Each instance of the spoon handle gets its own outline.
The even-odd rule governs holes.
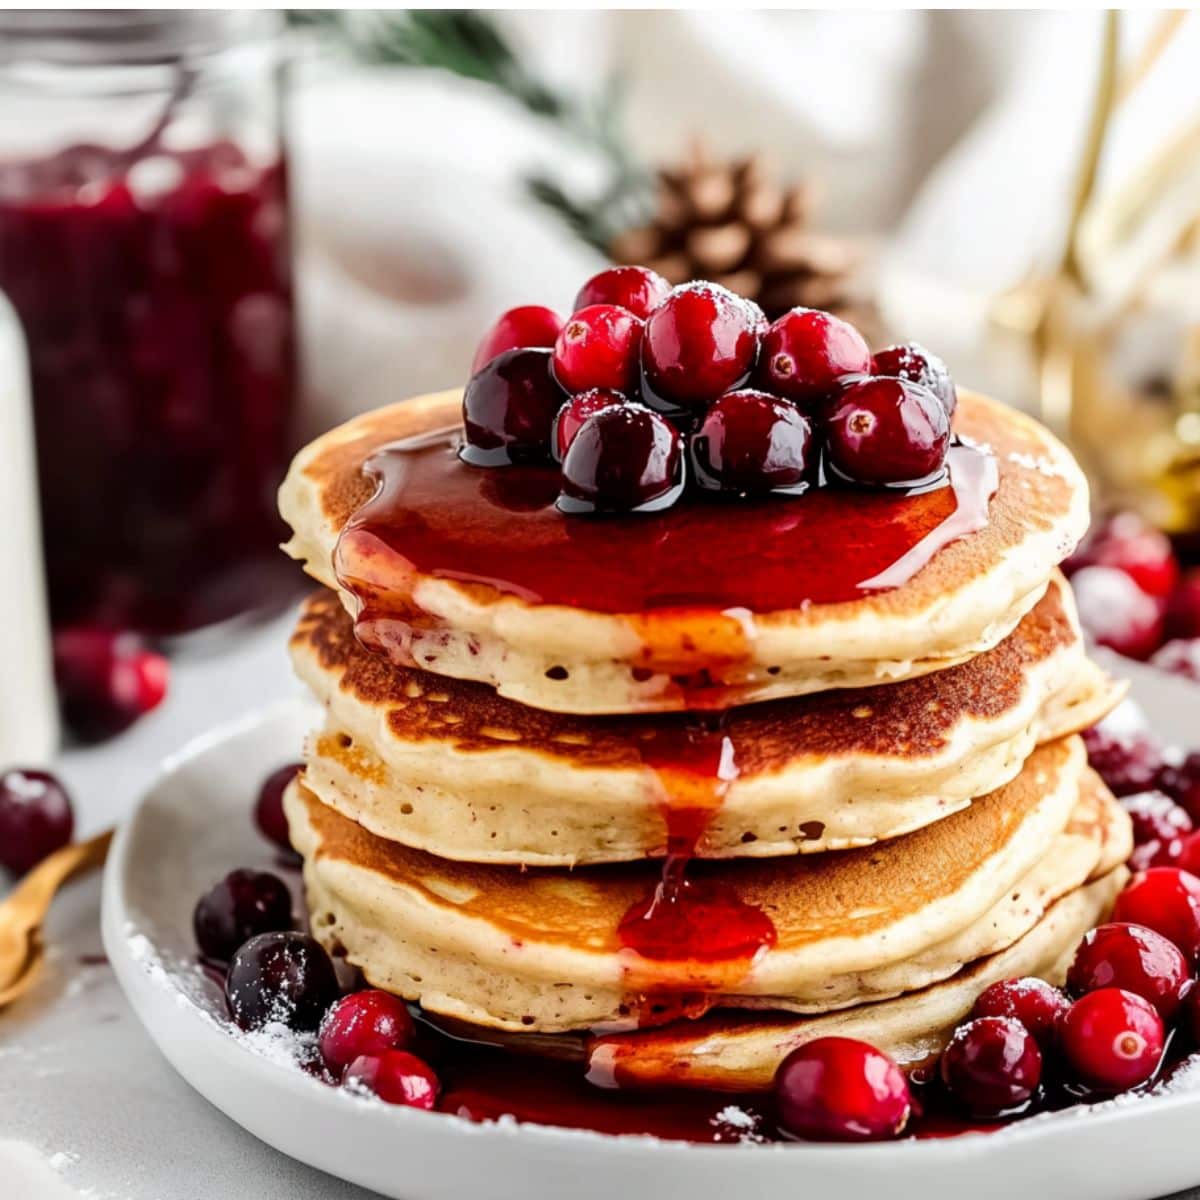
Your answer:
[[[10,914],[24,913],[41,915],[56,892],[70,878],[99,866],[105,859],[115,831],[109,829],[84,842],[72,843],[49,855],[29,872],[24,877],[0,904],[0,921]]]

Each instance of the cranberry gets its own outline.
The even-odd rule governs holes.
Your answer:
[[[1115,921],[1143,925],[1173,942],[1194,963],[1200,950],[1200,878],[1178,868],[1162,866],[1140,872],[1117,898],[1112,915]]]
[[[1114,922],[1102,925],[1088,932],[1080,943],[1067,977],[1067,985],[1072,994],[1077,996],[1103,988],[1117,987],[1140,996],[1155,1006],[1164,1021],[1170,1021],[1181,1002],[1183,989],[1190,975],[1187,961],[1174,943],[1150,929],[1140,925]]]
[[[430,1067],[422,1060],[403,1050],[393,1049],[374,1056],[360,1056],[350,1063],[343,1078],[343,1086],[351,1091],[377,1097],[387,1103],[429,1110],[434,1109],[440,1089],[439,1080]]]
[[[1090,992],[1075,1001],[1062,1020],[1059,1032],[1060,1046],[1068,1065],[1080,1081],[1091,1088],[1107,1091],[1122,1091],[1145,1082],[1154,1074],[1162,1055],[1165,1034],[1162,1020],[1153,1006],[1141,996],[1113,987]]]
[[[1154,865],[1174,865],[1189,873],[1200,877],[1200,832],[1193,832],[1181,838],[1173,839],[1171,844],[1174,849],[1169,862]]]
[[[1125,796],[1121,802],[1131,819],[1134,842],[1139,845],[1154,840],[1169,841],[1193,830],[1193,822],[1187,811],[1161,791],[1151,790]]]
[[[325,1064],[339,1077],[350,1063],[363,1056],[376,1056],[393,1049],[403,1049],[411,1045],[415,1034],[415,1026],[406,1006],[400,998],[378,989],[366,989],[341,998],[327,1012],[320,1027],[319,1046]]]
[[[617,266],[601,271],[586,282],[575,297],[574,312],[595,305],[615,305],[623,308],[644,320],[670,293],[671,285],[659,274],[643,266]]]
[[[1068,562],[1067,569],[1072,574],[1080,568],[1100,566],[1119,570],[1131,579],[1148,595],[1161,599],[1171,592],[1178,578],[1179,568],[1169,540],[1161,531],[1149,525],[1137,514],[1126,512],[1114,516],[1103,522],[1093,531]]]
[[[225,984],[226,999],[232,1018],[242,1029],[255,1029],[277,1022],[297,1031],[315,1031],[329,1007],[337,1000],[340,990],[333,964],[323,947],[310,935],[297,932],[282,931],[258,934],[242,945],[232,956]]]
[[[1129,575],[1119,570],[1103,566],[1087,566],[1073,573],[1072,582],[1081,624],[1096,642],[1129,657],[1141,660],[1147,659],[1161,643],[1163,635],[1163,613],[1161,603],[1143,591]]]
[[[506,311],[491,328],[478,346],[471,367],[471,373],[476,374],[496,356],[509,350],[524,348],[549,348],[553,346],[563,324],[562,318],[551,309],[541,306],[521,306]]]
[[[1180,866],[1184,848],[1184,840],[1181,836],[1167,839],[1154,839],[1135,845],[1127,861],[1128,868],[1135,872],[1141,872],[1157,866]]]
[[[78,625],[57,630],[53,640],[55,673],[64,720],[73,733],[83,741],[97,741],[119,734],[160,704],[167,692],[169,668],[165,658],[149,650],[136,634]]]
[[[40,770],[13,768],[0,774],[0,865],[21,876],[47,856],[70,842],[73,834],[74,820],[69,794],[53,775]]]
[[[931,391],[906,381],[892,378],[870,378],[846,386],[831,412],[826,432],[827,454],[835,472],[851,481],[871,485],[893,485],[925,480],[943,469],[950,439],[950,424],[944,408]]]
[[[639,405],[628,404],[607,409],[587,419],[576,434],[562,463],[562,491],[557,504],[563,512],[621,511],[653,511],[670,506],[682,490],[683,468],[679,434],[663,416]]]
[[[836,395],[844,377],[870,373],[872,356],[865,341],[854,326],[826,312],[805,308],[794,308],[774,321],[764,336],[759,371],[760,380],[768,390],[808,407],[811,411]]]
[[[268,776],[261,786],[254,811],[255,823],[263,836],[289,853],[294,853],[291,845],[288,825],[283,806],[284,792],[303,767],[303,763],[293,763],[279,768]]]
[[[1089,763],[1116,796],[1122,796],[1145,791],[1157,786],[1179,800],[1168,788],[1156,783],[1164,764],[1163,750],[1160,744],[1147,733],[1139,731],[1126,732],[1118,730],[1108,723],[1102,723],[1084,732],[1083,736],[1088,754]]]
[[[609,304],[596,304],[579,310],[570,317],[556,340],[553,355],[553,372],[560,385],[572,393],[600,387],[630,392],[637,384],[639,354],[643,331],[643,322],[625,308]]]
[[[1180,1024],[1187,1032],[1193,1045],[1200,1045],[1200,986],[1194,986],[1186,990],[1181,1011]]]
[[[940,1064],[941,1078],[948,1090],[973,1116],[994,1117],[1014,1110],[1027,1103],[1039,1087],[1042,1073],[1042,1055],[1034,1035],[1019,1021],[1011,1017],[985,1016],[973,1020],[957,1029],[943,1053]]]
[[[242,944],[254,935],[290,929],[292,924],[292,902],[288,887],[274,874],[239,868],[231,872],[201,897],[193,911],[193,928],[196,941],[203,955],[219,961],[227,961]]]
[[[996,1017],[1011,1018],[1018,1021],[1046,1048],[1053,1040],[1057,1023],[1068,1006],[1067,998],[1061,991],[1040,978],[1027,977],[996,982],[980,993],[971,1012],[971,1018]]]
[[[791,1052],[780,1065],[774,1078],[774,1094],[780,1127],[795,1137],[813,1140],[862,1141],[891,1138],[903,1131],[910,1117],[912,1105],[908,1085],[903,1073],[889,1057],[864,1042],[842,1037],[824,1037],[808,1043]]]
[[[1161,646],[1150,658],[1151,665],[1167,672],[1200,683],[1200,637],[1186,639],[1173,639]]]
[[[1167,634],[1173,638],[1191,639],[1200,638],[1200,566],[1188,570],[1168,598],[1165,621]]]
[[[1179,763],[1160,764],[1156,782],[1157,787],[1170,796],[1184,808],[1195,821],[1200,814],[1200,752],[1193,752]]]
[[[949,417],[953,416],[957,406],[957,395],[955,385],[947,367],[943,360],[915,342],[911,342],[889,347],[875,353],[872,360],[871,375],[901,378],[925,387],[935,395],[942,404]]]
[[[698,282],[676,288],[647,318],[642,349],[642,367],[653,396],[669,405],[701,408],[746,380],[757,358],[763,323],[762,313],[757,306],[714,283]]]
[[[500,466],[512,463],[545,461],[550,456],[552,421],[565,398],[551,372],[551,351],[543,348],[509,350],[500,354],[474,375],[468,384],[463,396],[463,420],[465,440],[459,454],[465,462],[477,466]]]
[[[559,411],[554,421],[553,446],[556,459],[561,462],[580,428],[588,418],[605,409],[627,403],[627,397],[615,390],[598,388],[583,392],[571,397]]]
[[[812,479],[815,456],[810,422],[792,404],[762,392],[748,389],[726,393],[710,407],[697,431],[691,436],[690,445],[697,482],[704,488],[750,495],[776,491],[803,491]]]

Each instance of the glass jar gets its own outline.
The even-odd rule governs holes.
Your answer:
[[[38,11],[0,12],[0,284],[18,313],[29,349],[47,577],[52,619],[175,633],[234,616],[278,594],[286,569],[276,548],[281,536],[274,495],[285,465],[295,389],[293,303],[280,87],[281,61],[278,16],[264,12]]]

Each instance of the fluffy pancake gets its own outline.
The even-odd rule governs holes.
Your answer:
[[[348,614],[328,590],[309,599],[290,645],[296,671],[329,710],[329,725],[308,738],[306,784],[322,801],[381,837],[452,859],[542,866],[625,861],[666,853],[671,806],[696,803],[693,791],[655,756],[656,746],[686,744],[687,719],[679,716],[579,717],[531,709],[499,696],[490,688],[391,664],[357,644]],[[1089,727],[1106,713],[1120,693],[1085,656],[1068,586],[1058,576],[1037,606],[998,647],[944,672],[885,686],[767,702],[727,713],[719,732],[730,741],[737,769],[694,852],[700,857],[763,857],[847,848],[901,835],[940,819],[1011,780],[1035,745]]]
[[[728,707],[745,702],[897,680],[941,669],[995,646],[1039,600],[1054,567],[1080,538],[1088,520],[1087,485],[1069,453],[1034,421],[982,396],[961,392],[955,427],[961,435],[994,449],[1000,476],[985,528],[948,545],[902,586],[846,601],[770,611],[656,608],[640,612],[612,612],[538,601],[481,581],[408,571],[394,582],[420,620],[405,615],[387,645],[394,658],[442,675],[488,683],[510,698],[541,709],[582,714]],[[339,532],[374,489],[361,467],[372,453],[390,442],[458,422],[459,392],[448,392],[404,402],[362,416],[318,438],[297,456],[280,492],[280,509],[295,533],[287,548],[318,581],[334,589],[333,555]],[[520,545],[521,512],[510,514],[515,544]],[[638,567],[616,555],[611,570],[622,573]],[[454,535],[454,514],[440,514],[449,538]],[[729,573],[730,563],[720,562],[712,570]]]
[[[658,874],[652,863],[599,867],[576,873],[554,869],[528,871],[448,862],[377,838],[325,806],[298,783],[285,799],[293,841],[305,860],[305,883],[313,930],[327,945],[340,947],[373,984],[418,1000],[433,1012],[503,1029],[553,1031],[619,1022],[631,1016],[631,994],[702,993],[710,1003],[819,1011],[875,995],[898,994],[951,975],[970,957],[996,952],[1031,926],[1054,898],[1122,861],[1129,851],[1128,821],[1084,762],[1083,745],[1074,737],[1039,748],[1013,782],[944,820],[881,846],[795,859],[735,861],[712,868],[737,901],[771,917],[777,941],[733,973],[727,963],[649,961],[624,948],[618,932],[623,918],[653,891]],[[703,881],[707,864],[691,865]]]

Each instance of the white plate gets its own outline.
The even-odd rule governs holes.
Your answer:
[[[975,1200],[1053,1197],[1057,1200],[1141,1200],[1178,1190],[1200,1181],[1200,1090],[1123,1101],[1022,1122],[1002,1132],[937,1141],[859,1146],[696,1146],[640,1137],[614,1137],[505,1122],[485,1124],[348,1097],[248,1043],[229,1026],[219,988],[194,967],[190,916],[196,897],[233,866],[271,866],[273,855],[252,829],[247,810],[258,783],[269,771],[293,758],[316,716],[314,708],[296,701],[206,737],[172,759],[117,838],[108,864],[103,897],[103,935],[108,956],[136,1014],[176,1071],[215,1106],[270,1146],[306,1163],[399,1200],[717,1200],[731,1197],[857,1197],[894,1200]]]

